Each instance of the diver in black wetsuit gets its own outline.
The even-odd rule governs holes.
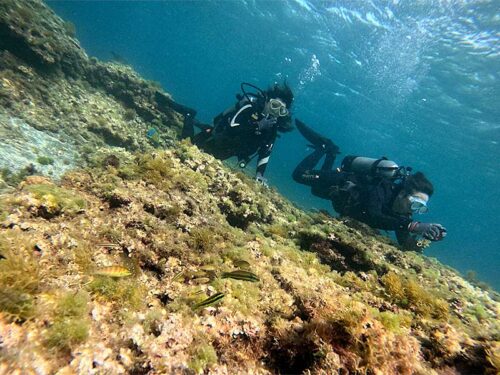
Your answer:
[[[265,91],[244,82],[242,86],[243,95],[237,95],[238,102],[214,118],[212,126],[198,122],[193,118],[187,115],[183,129],[182,138],[190,137],[193,143],[205,151],[220,159],[224,160],[234,156],[238,158],[239,166],[243,168],[258,154],[256,176],[256,180],[260,183],[265,184],[264,173],[268,163],[278,132],[287,132],[293,129],[291,122],[290,109],[293,99],[293,93],[286,83],[282,85],[276,84]],[[258,93],[249,93],[245,90],[246,86],[252,87]],[[195,135],[194,126],[198,127],[201,131]]]
[[[394,230],[399,244],[406,250],[421,250],[417,245],[417,235],[432,241],[442,240],[446,235],[446,230],[442,225],[434,223],[424,223],[412,220],[412,214],[427,212],[427,203],[433,192],[433,186],[421,172],[410,174],[411,168],[398,167],[395,163],[385,158],[375,159],[353,156],[345,156],[340,168],[332,170],[333,164],[340,149],[331,140],[321,136],[297,119],[296,126],[304,137],[313,144],[314,152],[305,158],[296,168],[293,173],[293,178],[296,182],[310,186],[312,194],[318,197],[331,200],[335,211],[342,215],[351,217],[367,224],[374,228],[385,230]],[[320,170],[314,169],[318,163],[325,156],[324,162]]]

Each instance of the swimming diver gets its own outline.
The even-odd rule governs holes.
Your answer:
[[[431,241],[440,241],[446,236],[446,230],[441,224],[419,222],[412,219],[412,214],[421,214],[428,211],[427,204],[429,199],[433,193],[433,185],[420,171],[410,175],[411,167],[400,167],[395,163],[385,158],[375,159],[356,156],[346,156],[343,160],[340,168],[332,170],[339,148],[331,140],[317,133],[296,118],[296,125],[301,134],[312,144],[314,151],[297,165],[293,173],[293,178],[296,182],[310,186],[312,194],[321,198],[331,200],[333,207],[340,215],[350,217],[365,223],[376,229],[395,231],[398,242],[404,250],[422,251],[417,244],[417,237],[420,236]],[[323,157],[326,157],[320,170],[314,169]]]
[[[239,165],[243,168],[257,155],[256,181],[266,186],[266,180],[263,176],[269,160],[274,144],[279,132],[287,132],[293,129],[291,121],[290,108],[293,101],[293,94],[286,82],[281,85],[276,84],[264,91],[253,85],[246,83],[241,84],[242,94],[237,95],[237,103],[215,117],[213,121],[213,126],[201,123],[194,119],[194,116],[186,115],[181,138],[190,138],[195,145],[219,159],[224,160],[234,156],[238,158]],[[198,133],[194,135],[194,126],[200,129]],[[247,91],[248,86],[257,92],[253,93]]]

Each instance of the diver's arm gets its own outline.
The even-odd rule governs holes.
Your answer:
[[[401,231],[408,231],[408,226],[411,221],[409,218],[397,215],[387,215],[382,212],[383,203],[387,200],[387,194],[381,186],[378,186],[369,192],[369,198],[367,208],[367,210],[372,222],[376,224],[378,229]]]
[[[267,166],[274,144],[274,140],[271,142],[267,142],[260,147],[258,151],[258,158],[256,171],[256,175],[261,177],[263,176]]]

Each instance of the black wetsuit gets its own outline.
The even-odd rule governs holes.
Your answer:
[[[310,186],[312,194],[318,197],[331,200],[335,211],[344,216],[348,216],[365,223],[374,228],[395,231],[398,242],[405,249],[417,250],[415,238],[408,232],[408,226],[411,221],[411,216],[400,215],[394,212],[392,208],[395,199],[401,190],[401,185],[388,178],[363,176],[339,170],[332,170],[335,154],[326,153],[325,162],[320,170],[314,169],[325,153],[322,149],[318,149],[304,159],[296,168],[293,173],[294,181]]]
[[[215,117],[213,126],[198,123],[194,124],[202,130],[192,137],[189,132],[184,131],[184,136],[191,136],[192,142],[205,151],[213,155],[217,158],[224,160],[234,156],[241,162],[247,163],[256,154],[258,155],[257,166],[257,174],[263,175],[267,166],[277,135],[277,131],[280,121],[284,121],[284,118],[278,118],[277,123],[268,128],[260,129],[258,123],[264,116],[260,107],[255,103],[250,104],[247,100],[242,100],[232,107]]]

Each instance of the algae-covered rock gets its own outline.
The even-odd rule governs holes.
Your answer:
[[[5,0],[0,3],[0,50],[6,50],[23,59],[31,66],[38,69],[51,71],[62,70],[65,74],[74,75],[81,74],[88,59],[85,53],[75,38],[74,27],[58,18],[42,1],[34,0],[27,1]]]
[[[75,38],[73,25],[58,18],[41,0],[8,0],[0,3],[0,169],[7,169],[12,176],[14,185],[30,174],[48,174],[57,179],[65,170],[85,165],[89,156],[97,149],[104,146],[123,147],[134,150],[145,150],[169,145],[180,130],[183,118],[189,109],[177,103],[155,83],[143,79],[128,66],[112,63],[103,63],[87,57]],[[154,137],[148,136],[151,128],[155,129]],[[21,172],[24,176],[16,177]]]
[[[360,228],[355,229],[334,218],[301,212],[275,193],[257,188],[252,180],[238,177],[219,162],[190,146],[180,144],[171,150],[143,155],[119,154],[113,164],[101,163],[90,169],[66,174],[60,186],[38,177],[28,178],[8,200],[32,198],[41,202],[46,194],[59,196],[64,222],[49,214],[38,218],[31,204],[12,204],[7,209],[9,214],[16,213],[16,222],[31,231],[20,231],[14,224],[0,228],[1,235],[35,250],[34,263],[50,271],[37,278],[37,288],[24,292],[30,303],[23,308],[21,332],[41,337],[38,341],[9,344],[6,358],[15,358],[19,350],[35,350],[54,370],[67,366],[73,371],[80,371],[96,358],[91,353],[104,345],[109,354],[99,359],[98,371],[138,371],[142,369],[157,372],[193,371],[274,373],[333,372],[429,373],[451,368],[472,372],[493,371],[494,343],[498,336],[498,304],[490,293],[475,288],[453,271],[420,254],[402,252]],[[273,212],[272,218],[257,215],[248,227],[253,234],[246,233],[228,219],[220,203],[223,185],[231,195],[231,186],[237,186],[241,193],[260,200]],[[106,267],[120,267],[129,270],[127,278],[115,279],[95,271]],[[82,301],[69,298],[79,290],[87,291],[85,306],[93,317],[88,321],[80,316]],[[61,320],[50,314],[66,309],[68,302],[74,303],[76,311]],[[47,309],[43,298],[36,298],[41,292],[50,297],[52,309]],[[3,324],[17,325],[21,321],[5,316]],[[188,151],[191,162],[188,167],[179,157]],[[43,347],[50,347],[55,357],[43,357]],[[69,351],[76,360],[64,365],[64,357]],[[113,204],[109,197],[118,197],[127,204]],[[120,174],[120,168],[133,168],[133,173]],[[8,367],[17,368],[16,360],[7,359]],[[220,187],[216,194],[206,193],[214,186]],[[196,170],[196,178],[181,172]],[[51,321],[50,329],[45,328],[42,321]],[[75,199],[85,202],[83,211]],[[287,230],[278,230],[275,225],[285,225]],[[415,272],[418,267],[434,272]],[[479,303],[483,310],[471,310]]]

